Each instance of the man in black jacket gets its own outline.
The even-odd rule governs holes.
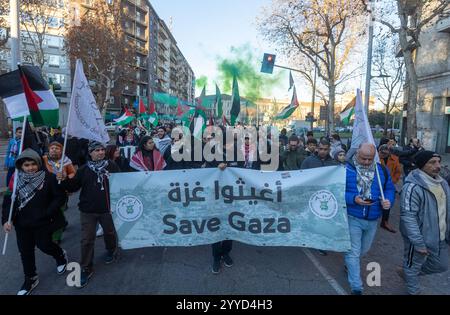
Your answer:
[[[12,215],[12,222],[16,230],[17,243],[21,258],[25,276],[25,280],[17,295],[29,295],[39,282],[36,271],[35,258],[35,247],[54,258],[56,262],[58,274],[62,274],[66,271],[67,259],[65,251],[52,241],[52,233],[64,226],[64,218],[60,209],[64,205],[66,196],[64,190],[58,184],[54,175],[43,169],[41,157],[32,149],[25,149],[16,161],[17,190]],[[11,194],[7,194],[4,199],[2,207],[2,224],[6,233],[11,232],[12,226],[8,220],[11,203]]]
[[[104,260],[106,264],[114,263],[117,250],[117,237],[111,213],[109,197],[109,177],[110,173],[120,172],[118,166],[113,162],[105,159],[105,146],[98,142],[94,141],[89,143],[89,153],[91,160],[85,165],[79,168],[74,178],[65,180],[63,183],[64,187],[70,192],[75,192],[81,188],[80,199],[78,204],[81,214],[80,218],[81,222],[81,266],[82,270],[81,277],[81,287],[87,285],[89,280],[93,273],[93,265],[94,249],[96,234],[96,227],[98,223],[103,228],[105,245],[107,252]],[[58,175],[58,179],[65,179],[65,174]]]
[[[322,139],[319,143],[317,154],[313,154],[304,160],[302,164],[301,169],[308,169],[322,167],[339,165],[330,155],[331,145],[326,139]]]

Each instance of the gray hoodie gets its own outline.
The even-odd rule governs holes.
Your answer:
[[[420,174],[418,169],[411,172],[406,179],[401,195],[401,205],[400,230],[403,236],[418,250],[427,250],[436,255],[439,255],[440,232],[439,225],[438,207],[436,198],[433,193],[429,190],[428,186]],[[443,188],[446,195],[447,207],[447,213],[446,217],[447,227],[445,235],[447,243],[450,243],[450,188],[446,181],[442,181]]]

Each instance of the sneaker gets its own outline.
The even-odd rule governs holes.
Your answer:
[[[104,259],[105,264],[110,264],[114,262],[116,258],[116,252],[114,251],[108,251],[106,254],[106,255]]]
[[[67,254],[65,250],[63,250],[64,260],[61,264],[58,263],[57,267],[57,271],[58,275],[61,275],[65,273],[67,267],[68,259]]]
[[[80,288],[82,288],[86,286],[89,282],[90,278],[92,277],[93,273],[92,271],[84,270],[81,272],[80,283]]]
[[[212,269],[212,273],[214,274],[218,274],[220,271],[221,263],[220,259],[214,259]]]
[[[380,227],[388,231],[389,232],[394,234],[398,232],[393,228],[391,227],[387,221],[382,221],[380,225]]]
[[[24,282],[21,288],[18,292],[17,295],[30,295],[32,291],[36,288],[39,283],[39,280],[37,275],[31,278],[26,277]]]
[[[233,265],[233,261],[231,257],[227,254],[223,256],[224,265],[227,267],[232,267]]]
[[[104,234],[104,232],[101,226],[99,226],[96,232],[96,236],[99,237],[103,236]]]
[[[362,295],[362,291],[358,290],[352,290],[351,293],[351,295]]]

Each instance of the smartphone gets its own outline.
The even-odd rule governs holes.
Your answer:
[[[374,200],[370,199],[363,199],[364,202],[374,203]]]

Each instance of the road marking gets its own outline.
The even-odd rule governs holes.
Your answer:
[[[342,288],[334,278],[330,275],[326,269],[316,258],[311,252],[309,249],[305,248],[301,249],[309,259],[319,271],[322,275],[328,282],[335,291],[340,295],[347,295],[346,291]]]

